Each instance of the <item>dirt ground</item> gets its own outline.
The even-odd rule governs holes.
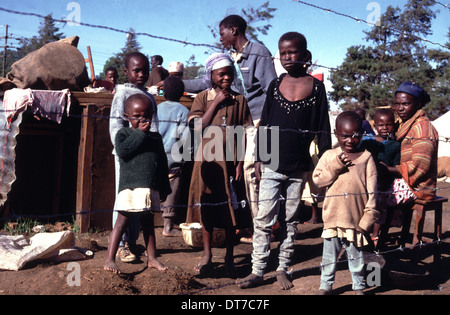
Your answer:
[[[320,266],[322,251],[322,241],[320,237],[323,224],[308,225],[299,223],[299,230],[291,274],[294,286],[291,290],[285,291],[279,289],[273,275],[276,268],[277,249],[278,241],[273,241],[267,280],[258,287],[242,290],[235,285],[235,280],[226,276],[224,265],[224,248],[213,248],[213,269],[206,275],[196,275],[192,267],[200,260],[201,248],[194,248],[186,245],[181,237],[162,237],[162,228],[156,227],[157,245],[160,260],[170,268],[163,272],[145,268],[146,257],[142,256],[139,262],[132,264],[118,263],[124,274],[119,276],[103,270],[103,264],[106,258],[109,232],[77,235],[77,246],[92,250],[95,254],[92,259],[78,261],[80,285],[73,285],[74,266],[68,263],[32,262],[21,271],[0,271],[0,295],[180,295],[184,297],[229,296],[237,295],[258,296],[279,296],[310,295],[317,294],[320,278]],[[450,294],[450,204],[446,202],[444,206],[443,221],[443,241],[440,245],[442,256],[439,266],[432,264],[435,245],[425,245],[414,250],[396,251],[395,240],[399,235],[399,228],[391,228],[388,252],[380,256],[387,262],[380,274],[371,273],[372,269],[367,272],[377,286],[369,286],[364,292],[369,295],[443,295]],[[238,277],[244,277],[250,273],[252,244],[238,243],[235,248],[235,260]],[[333,291],[334,295],[352,295],[351,280],[346,261],[339,264]],[[424,240],[430,242],[434,226],[434,214],[429,212],[426,217],[424,232]],[[450,183],[439,183],[440,190],[437,195],[450,197]],[[138,242],[142,250],[142,236]],[[373,256],[378,263],[381,257]],[[410,272],[402,275],[399,271]],[[311,210],[306,206],[305,213]]]

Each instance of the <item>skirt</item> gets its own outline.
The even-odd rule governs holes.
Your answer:
[[[161,212],[161,209],[159,192],[155,190],[151,190],[150,188],[138,188],[134,189],[127,189],[120,191],[117,197],[117,211],[130,212],[142,212],[149,211],[153,213],[156,212]]]

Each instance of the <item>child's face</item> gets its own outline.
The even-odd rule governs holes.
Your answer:
[[[361,136],[359,128],[357,123],[349,121],[344,121],[339,125],[338,125],[335,131],[338,142],[342,150],[346,153],[353,153],[358,151],[358,147],[361,140]]]
[[[374,122],[374,126],[377,132],[381,137],[386,138],[393,135],[394,131],[394,122],[391,115],[381,114],[375,116]]]
[[[129,82],[134,84],[139,87],[143,87],[147,81],[149,77],[149,65],[148,61],[140,57],[134,57],[129,60],[129,64],[123,69],[128,78]]]
[[[215,86],[220,88],[221,89],[225,90],[229,90],[233,81],[234,77],[233,67],[224,67],[212,71],[211,75],[211,79]]]
[[[298,40],[284,40],[279,43],[279,47],[280,59],[282,65],[285,70],[289,72],[293,70],[297,70],[303,68],[302,59],[302,55],[303,55],[298,46]]]
[[[133,103],[128,106],[126,111],[125,116],[130,123],[133,129],[140,129],[143,131],[148,131],[150,128],[151,121],[153,113],[153,109],[150,103],[140,100],[134,100]]]
[[[117,73],[114,71],[110,70],[106,72],[105,77],[106,81],[108,81],[114,84],[118,83],[117,82]]]

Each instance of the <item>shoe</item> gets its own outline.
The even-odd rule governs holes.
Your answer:
[[[136,259],[136,255],[132,253],[129,247],[119,247],[116,256],[121,262],[128,263],[134,262]]]
[[[355,290],[354,293],[354,295],[365,295],[363,291],[364,290]]]
[[[324,289],[320,289],[317,294],[318,295],[330,295],[331,293],[331,291]]]

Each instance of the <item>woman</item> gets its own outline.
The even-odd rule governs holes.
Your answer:
[[[399,128],[396,134],[398,140],[401,141],[401,154],[400,165],[396,166],[396,171],[406,182],[414,195],[414,199],[418,198],[428,200],[434,200],[437,177],[437,171],[438,133],[429,120],[422,109],[430,100],[430,96],[417,84],[410,82],[405,82],[400,85],[395,94],[395,110],[401,120]],[[416,245],[420,241],[418,238],[418,231],[421,224],[423,227],[424,216],[417,212],[416,225],[412,246]]]

